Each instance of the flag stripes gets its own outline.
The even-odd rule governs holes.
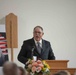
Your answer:
[[[2,31],[2,33],[0,30],[0,66],[2,66],[5,61],[8,61],[8,55],[7,44],[6,37],[6,33]],[[4,25],[3,28],[5,27]]]

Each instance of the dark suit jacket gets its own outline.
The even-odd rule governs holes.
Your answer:
[[[55,58],[54,54],[51,47],[50,42],[47,41],[42,39],[42,47],[41,54],[38,53],[35,43],[33,38],[25,41],[24,41],[20,51],[18,55],[18,60],[23,63],[25,64],[28,60],[30,58],[32,58],[32,50],[34,46],[35,48],[33,52],[33,55],[36,56],[38,57],[36,58],[41,58],[43,60],[54,60]]]

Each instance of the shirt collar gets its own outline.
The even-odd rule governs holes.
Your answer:
[[[42,38],[40,41],[36,41],[34,38],[34,40],[37,47],[37,42],[39,42],[41,47],[42,47]]]

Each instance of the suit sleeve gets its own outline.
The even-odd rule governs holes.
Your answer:
[[[51,60],[55,60],[55,57],[52,49],[51,46],[50,41],[49,44],[49,54],[48,59]]]
[[[26,53],[27,47],[27,43],[24,41],[20,51],[17,58],[18,58],[19,61],[24,64],[28,61],[28,58],[26,56],[27,51]]]

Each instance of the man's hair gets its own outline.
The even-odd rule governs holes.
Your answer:
[[[66,70],[61,70],[63,71],[59,71],[53,75],[72,75]]]
[[[38,26],[34,27],[34,28],[33,32],[36,28],[40,28],[43,32],[43,28],[41,26]]]
[[[26,73],[23,67],[19,66],[18,68],[21,72],[21,75],[26,75]]]
[[[17,75],[18,66],[13,62],[10,62],[8,61],[4,63],[3,67],[3,71],[4,75],[9,75],[9,71],[11,75],[14,75],[12,74]]]

